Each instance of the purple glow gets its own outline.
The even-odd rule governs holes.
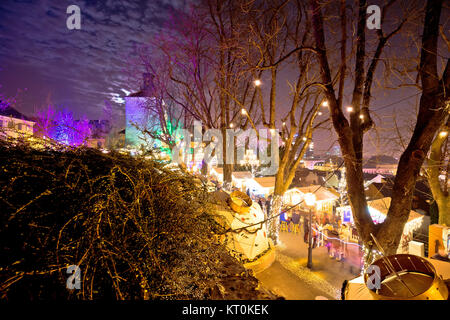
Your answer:
[[[84,116],[79,120],[75,120],[72,112],[66,109],[57,112],[54,106],[49,105],[48,108],[37,113],[38,118],[37,125],[37,129],[40,135],[53,139],[61,143],[73,146],[79,146],[85,144],[87,139],[89,139],[91,132],[89,125],[89,120]]]

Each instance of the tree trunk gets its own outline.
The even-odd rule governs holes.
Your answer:
[[[231,190],[232,180],[233,165],[228,163],[227,162],[227,157],[228,151],[226,139],[226,128],[225,126],[222,130],[223,142],[223,171],[223,185],[224,189],[229,191]]]
[[[279,215],[281,211],[282,203],[282,195],[276,194],[274,193],[272,200],[270,213],[269,214],[268,232],[269,238],[271,238],[275,246],[279,243],[279,233],[280,219]]]
[[[433,141],[431,148],[430,156],[427,162],[428,167],[427,170],[427,177],[433,197],[437,203],[439,214],[439,224],[450,226],[450,199],[448,191],[445,185],[441,186],[439,179],[439,176],[443,167],[445,167],[445,160],[446,152],[442,153],[442,147],[447,144],[448,135],[442,135],[438,134]],[[444,130],[448,131],[448,125]]]
[[[354,218],[359,234],[366,247],[373,248],[373,242],[369,234],[374,233],[387,255],[395,254],[400,241],[404,226],[408,219],[417,176],[434,137],[437,131],[442,124],[448,111],[447,93],[450,89],[450,71],[448,62],[441,81],[439,79],[437,69],[437,43],[439,23],[443,0],[427,0],[419,73],[422,85],[422,93],[418,115],[413,135],[408,146],[401,156],[394,183],[391,204],[384,222],[375,226],[368,211],[363,184],[363,178],[361,164],[363,147],[362,142],[364,127],[359,124],[363,70],[362,66],[364,61],[365,1],[361,0],[358,25],[357,52],[356,58],[359,62],[355,69],[355,87],[352,102],[354,109],[350,116],[350,124],[344,115],[338,103],[334,90],[331,72],[326,53],[325,38],[321,8],[317,0],[311,0],[312,21],[322,82],[329,104],[332,122],[337,133],[345,164],[347,177],[348,195]]]

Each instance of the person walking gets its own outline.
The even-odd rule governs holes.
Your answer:
[[[269,195],[268,199],[266,201],[266,210],[268,218],[270,216],[271,204],[272,199],[272,195]]]
[[[309,219],[305,217],[304,218],[304,242],[307,243],[308,243],[309,235]]]

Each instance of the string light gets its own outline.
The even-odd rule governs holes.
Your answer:
[[[323,101],[321,105],[324,107],[328,107],[329,105],[328,101],[326,100],[324,101]]]
[[[248,114],[247,113],[247,112],[243,107],[241,110],[241,114],[244,115]]]
[[[261,81],[259,79],[255,79],[257,80],[254,80],[254,85],[258,87],[259,86],[261,85]]]
[[[445,138],[448,134],[448,131],[441,131],[439,134],[439,135],[441,138]]]
[[[353,107],[351,106],[349,106],[346,108],[347,112],[351,113],[349,112],[353,112]]]

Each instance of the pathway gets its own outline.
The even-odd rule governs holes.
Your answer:
[[[303,240],[303,235],[286,232],[280,232],[280,236],[281,244],[277,247],[276,260],[269,268],[257,274],[256,277],[261,281],[263,286],[282,296],[290,300],[314,300],[317,296],[321,296],[331,299],[340,299],[340,291],[344,280],[350,280],[359,276],[360,270],[358,265],[359,259],[356,246],[349,246],[350,252],[349,257],[340,262],[335,259],[329,258],[327,247],[320,247],[313,249],[313,266],[311,270],[306,267],[307,262],[308,248],[307,244]]]

